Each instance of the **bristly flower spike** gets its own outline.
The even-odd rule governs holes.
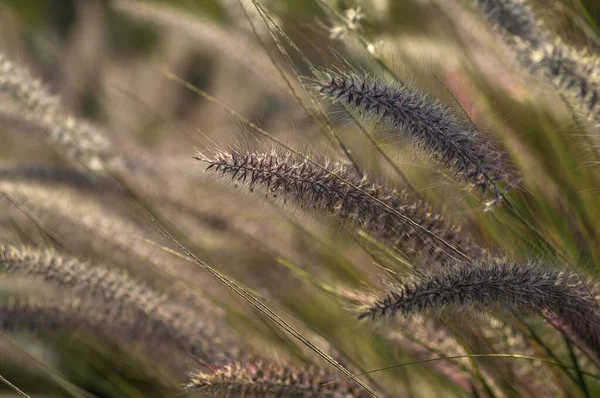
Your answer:
[[[504,41],[513,48],[521,65],[533,73],[539,75],[551,84],[559,93],[564,94],[574,107],[580,110],[593,120],[600,123],[600,60],[597,55],[590,54],[587,50],[576,49],[567,44],[559,37],[551,34],[544,29],[542,21],[537,18],[524,0],[474,0],[474,4],[478,7],[483,15],[499,32]]]
[[[44,126],[49,133],[48,137],[49,141],[70,158],[78,161],[90,170],[97,171],[119,167],[122,161],[116,153],[109,140],[95,128],[87,123],[83,123],[67,113],[61,106],[59,97],[51,94],[49,88],[37,79],[24,67],[13,62],[0,51],[0,97],[5,96],[19,109],[19,114]]]
[[[532,11],[525,0],[473,0],[473,2],[480,10],[486,19],[496,26],[507,41],[517,37],[535,47],[547,40],[545,31],[541,28],[540,23],[536,20]]]
[[[450,306],[466,307],[471,306],[488,308],[496,305],[518,311],[534,312],[543,315],[555,314],[583,344],[600,357],[600,308],[577,274],[562,270],[548,268],[538,264],[520,264],[494,259],[487,259],[476,264],[465,263],[420,277],[396,289],[361,313],[360,318],[370,317],[374,319],[397,315],[407,316],[432,310],[443,310]]]
[[[206,170],[212,170],[231,177],[234,182],[244,182],[251,191],[256,186],[261,186],[270,194],[284,196],[303,206],[310,206],[318,210],[325,211],[343,220],[349,219],[357,223],[359,227],[397,248],[419,253],[429,260],[444,260],[445,246],[424,231],[432,232],[443,241],[461,249],[469,255],[477,257],[483,255],[483,250],[469,240],[455,227],[447,223],[442,216],[421,199],[415,199],[406,192],[399,192],[373,182],[364,176],[359,176],[343,167],[326,161],[319,167],[290,153],[280,156],[275,153],[241,153],[233,151],[226,153],[219,153],[210,158],[199,154],[196,159],[205,162],[207,166]],[[418,224],[418,228],[397,215],[396,212]]]
[[[451,109],[419,90],[404,83],[388,82],[362,74],[357,74],[340,71],[324,70],[315,70],[311,83],[324,98],[335,103],[341,102],[365,116],[375,118],[392,131],[395,136],[405,136],[420,149],[429,154],[436,161],[444,164],[451,169],[462,182],[483,192],[491,191],[497,198],[502,195],[496,185],[498,181],[508,179],[509,174],[503,154],[494,147],[491,142],[472,126],[454,115]]]
[[[94,266],[81,262],[74,258],[62,256],[49,250],[42,250],[26,247],[19,248],[0,245],[0,273],[39,278],[68,290],[74,298],[82,295],[86,300],[111,308],[117,308],[127,311],[129,318],[135,318],[138,324],[146,324],[150,335],[159,335],[174,342],[187,352],[199,357],[210,358],[220,358],[217,341],[221,340],[213,322],[204,316],[199,316],[180,305],[165,295],[161,294],[142,282],[135,279],[122,270],[115,270],[101,266]]]
[[[284,397],[311,398],[324,397],[331,398],[364,397],[368,395],[352,383],[345,381],[331,383],[336,380],[326,371],[315,366],[299,369],[274,363],[266,363],[260,360],[252,361],[250,360],[222,365],[210,371],[199,371],[192,374],[187,389],[191,392],[201,392],[214,397],[229,397],[233,396],[248,397]]]

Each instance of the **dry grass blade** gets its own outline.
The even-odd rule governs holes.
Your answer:
[[[399,364],[384,368],[374,370],[356,375],[356,376],[360,376],[397,368],[402,367],[431,362],[467,358],[507,358],[520,359],[530,361],[538,361],[561,367],[565,367],[564,365],[555,362],[544,358],[527,356],[523,355],[499,353],[500,354],[475,354],[452,356],[442,357],[416,361]],[[585,376],[597,379],[600,379],[600,375],[595,374],[588,372],[582,372]],[[568,369],[575,369],[570,367],[566,367]],[[340,380],[332,382],[332,383],[339,382]]]
[[[207,264],[176,240],[161,224],[157,227],[162,230],[163,234],[176,245],[184,254],[193,259],[195,263],[208,272],[264,315],[316,353],[363,388],[374,397],[382,397],[365,383],[352,375],[349,371],[330,356],[311,342],[263,303],[252,294],[229,278]]]
[[[11,383],[1,375],[0,376],[0,380],[11,388],[15,391],[21,396],[23,396],[29,398],[31,397],[25,393],[17,387]]]

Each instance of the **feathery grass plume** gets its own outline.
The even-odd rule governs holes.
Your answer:
[[[316,397],[343,398],[350,397],[365,397],[369,395],[353,383],[346,380],[329,384],[323,385],[336,380],[329,372],[315,366],[305,366],[301,369],[281,365],[260,360],[252,361],[247,360],[242,362],[235,362],[217,367],[209,371],[201,371],[190,374],[190,382],[187,386],[188,391],[204,393],[214,397],[228,397],[232,396],[255,397],[297,397],[301,398]]]
[[[53,290],[49,290],[42,286],[34,285],[35,291],[29,288],[11,289],[7,292],[3,287],[2,298],[0,302],[0,331],[13,333],[31,332],[45,336],[94,336],[117,346],[135,356],[142,354],[141,360],[145,362],[149,360],[158,361],[154,366],[168,371],[175,376],[177,372],[183,372],[196,362],[190,360],[189,353],[184,351],[167,335],[153,328],[153,324],[141,319],[128,308],[115,304],[108,304],[91,297],[75,297]]]
[[[480,9],[485,18],[497,27],[508,41],[515,36],[535,47],[546,40],[546,34],[533,14],[532,10],[525,0],[473,0],[474,4]]]
[[[521,361],[497,361],[491,369],[475,362],[466,356],[470,354],[469,349],[475,347],[485,347],[493,353],[516,353],[522,355],[536,356],[527,336],[509,324],[497,318],[489,316],[472,318],[472,314],[468,314],[468,321],[464,322],[456,317],[436,319],[419,313],[407,318],[399,318],[393,323],[378,323],[374,329],[381,336],[417,360],[426,360],[432,357],[452,357],[465,356],[464,358],[428,362],[423,365],[469,392],[478,386],[487,391],[492,391],[494,396],[502,396],[502,386],[498,384],[498,372],[504,371],[503,375],[514,383],[518,381],[528,391],[544,392],[542,396],[556,396],[550,391],[555,391],[554,386],[544,384],[544,377],[539,373],[543,364]],[[352,312],[361,309],[372,307],[378,300],[377,294],[343,289],[339,292],[349,300],[348,310]],[[466,330],[468,335],[461,335]],[[497,366],[500,362],[504,367]]]
[[[600,309],[592,296],[577,274],[567,271],[548,268],[538,264],[529,264],[523,265],[497,259],[487,259],[477,264],[467,263],[455,265],[454,269],[445,269],[426,275],[400,287],[361,312],[359,318],[383,318],[389,315],[402,315],[406,316],[430,310],[442,310],[449,305],[462,307],[471,305],[488,307],[498,305],[519,311],[530,311],[542,314],[555,314],[571,329],[575,336],[597,356],[600,356]]]
[[[140,282],[133,279],[124,271],[119,269],[115,270],[99,266],[94,266],[79,261],[75,259],[62,256],[50,250],[41,250],[28,247],[16,247],[0,245],[0,273],[16,274],[16,275],[41,277],[43,280],[71,288],[76,291],[84,289],[86,294],[98,295],[106,300],[126,301],[131,303],[145,312],[153,312],[158,306],[167,304],[167,298],[163,295],[154,291]]]
[[[476,129],[453,114],[451,109],[419,90],[404,83],[393,83],[366,75],[332,70],[315,70],[311,83],[319,93],[329,101],[342,102],[366,116],[373,116],[392,129],[398,135],[406,133],[410,140],[419,148],[430,154],[435,161],[442,163],[451,169],[462,182],[485,193],[491,191],[497,198],[501,195],[496,183],[509,177],[507,165],[502,153]]]
[[[152,252],[148,243],[144,239],[158,240],[160,236],[115,206],[118,202],[105,191],[102,195],[89,196],[86,191],[60,186],[56,183],[19,180],[0,179],[0,192],[6,194],[23,208],[27,209],[47,227],[67,241],[71,252],[81,252],[88,253],[91,249],[95,256],[122,267],[132,274],[149,282],[158,275],[148,270],[148,255]],[[165,253],[153,253],[152,264],[160,264],[160,268],[173,272],[177,270],[181,271],[181,263]]]
[[[227,153],[219,152],[212,159],[198,153],[195,158],[207,164],[206,170],[212,170],[230,175],[233,181],[245,183],[251,191],[258,185],[264,188],[275,197],[280,193],[294,200],[301,206],[309,205],[316,209],[323,210],[343,219],[349,219],[357,222],[359,227],[390,243],[397,248],[410,250],[421,254],[429,259],[443,260],[444,247],[429,235],[409,224],[389,209],[393,209],[442,239],[459,247],[468,254],[480,256],[483,252],[481,248],[469,241],[457,228],[447,224],[442,215],[434,211],[428,204],[421,200],[412,200],[410,194],[389,189],[371,182],[365,177],[360,177],[343,166],[327,162],[320,168],[289,153],[280,156],[275,153],[241,153],[233,151]],[[384,206],[372,198],[377,199],[389,207]]]
[[[142,337],[146,328],[136,317],[132,317],[130,312],[118,307],[108,306],[97,300],[73,297],[65,298],[56,301],[46,298],[42,300],[31,297],[26,297],[11,295],[0,304],[0,324],[3,330],[12,330],[27,329],[33,331],[47,331],[56,329],[73,330],[100,327],[105,333],[130,339]]]
[[[13,209],[15,203],[38,220],[44,229],[59,237],[60,243],[64,243],[70,253],[90,255],[101,263],[110,264],[111,268],[121,267],[136,279],[142,281],[157,291],[164,292],[173,300],[185,305],[190,305],[199,319],[223,319],[223,310],[208,300],[199,286],[206,287],[206,276],[190,265],[187,259],[174,256],[161,246],[162,237],[146,224],[140,223],[136,218],[115,209],[113,200],[98,202],[108,194],[88,196],[83,189],[65,189],[54,181],[34,181],[8,178],[5,182],[0,171],[0,204],[3,204],[3,194],[7,194]],[[229,257],[237,250],[239,242],[228,243],[226,251],[212,243],[203,247],[212,254]],[[176,194],[182,190],[180,184],[164,197],[164,192],[158,194],[148,193],[164,203],[177,198]],[[191,218],[189,213],[184,213],[194,233],[202,239],[206,234],[206,229],[202,229],[198,235],[198,221]],[[26,236],[18,240],[13,239],[9,242],[19,247],[24,241],[37,246],[42,244]],[[209,213],[224,206],[209,197]],[[192,207],[192,199],[183,202],[173,202],[173,206],[180,212],[183,205]],[[166,187],[152,181],[152,192]],[[231,202],[229,212],[239,211],[240,207]],[[216,188],[219,184],[207,176],[203,177]],[[217,287],[209,286],[210,291],[215,294]],[[37,225],[34,230],[26,229],[30,234],[38,231]],[[247,246],[240,246],[244,250],[247,254]],[[32,179],[38,177],[35,172]]]
[[[49,90],[41,81],[36,79],[24,68],[12,62],[2,53],[0,53],[0,93],[6,95],[13,101],[24,106],[33,113],[49,114],[58,112],[60,105],[60,101],[58,97],[50,94]]]
[[[53,329],[89,329],[107,335],[129,339],[136,338],[141,338],[147,334],[148,340],[159,335],[148,334],[150,328],[133,313],[130,308],[121,305],[109,304],[91,295],[74,296],[63,291],[22,278],[11,278],[5,280],[0,288],[0,317],[3,330],[9,330],[28,329],[34,331],[47,331]]]
[[[30,181],[50,184],[65,185],[88,191],[94,191],[94,182],[87,176],[74,169],[66,167],[56,167],[44,165],[9,165],[0,163],[0,183],[4,181],[13,181],[21,183],[26,183]],[[111,180],[102,180],[100,185],[105,186],[114,182]]]
[[[553,42],[545,42],[536,48],[522,41],[518,42],[515,47],[520,62],[532,72],[542,76],[546,80],[560,93],[565,94],[568,100],[572,102],[576,109],[583,111],[585,115],[600,123],[600,66],[596,65],[583,53],[571,48],[562,42],[559,38],[555,38]]]
[[[47,126],[49,141],[65,153],[68,157],[76,160],[92,170],[97,171],[115,167],[120,164],[120,160],[115,154],[110,142],[91,125],[84,123],[69,115],[61,108],[59,98],[51,94],[47,87],[40,81],[32,76],[27,69],[9,60],[4,54],[0,52],[0,95],[5,95],[18,108],[19,114]]]
[[[92,200],[80,190],[75,192],[65,190],[57,184],[47,181],[42,185],[17,179],[5,181],[0,177],[0,204],[3,203],[2,193],[7,193],[10,199],[31,214],[43,225],[44,230],[48,229],[68,246],[68,251],[85,255],[91,255],[101,263],[110,264],[112,268],[121,268],[142,284],[149,286],[155,291],[164,292],[172,301],[188,307],[190,312],[184,319],[191,320],[211,320],[211,330],[216,330],[224,319],[223,310],[209,301],[198,286],[205,286],[204,275],[199,273],[184,260],[156,247],[152,242],[160,241],[160,236],[145,225],[137,225],[137,221],[114,209],[112,200],[106,205],[98,203],[99,194]],[[24,241],[36,246],[43,243],[30,239],[30,235],[37,232],[37,227],[24,237],[4,241],[20,247]]]
[[[40,250],[29,248],[18,248],[0,245],[0,272],[25,276],[37,276],[48,282],[71,288],[74,294],[92,300],[127,311],[129,317],[136,318],[140,324],[147,324],[146,328],[151,327],[150,334],[158,334],[171,339],[185,351],[204,358],[212,359],[221,357],[221,350],[216,349],[222,340],[219,331],[210,319],[205,319],[175,304],[168,298],[129,276],[122,270],[111,270],[107,268],[85,264],[75,259],[61,256],[48,250]]]
[[[563,42],[559,37],[551,35],[543,29],[541,20],[537,20],[527,5],[524,0],[475,0],[476,5],[491,24],[499,30],[504,41],[513,48],[517,55],[518,61],[526,68],[548,81],[560,93],[565,94],[575,107],[585,112],[585,115],[596,121],[600,121],[600,59],[590,54],[585,50],[576,49]]]

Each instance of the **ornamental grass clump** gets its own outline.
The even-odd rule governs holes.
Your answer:
[[[600,33],[590,1],[528,0],[382,0],[361,2],[244,0],[157,3],[146,0],[64,1],[34,7],[24,2],[0,3],[0,356],[0,396],[203,397],[534,397],[595,397],[600,393],[600,306],[597,301],[600,261],[600,157],[597,122],[600,114]],[[513,56],[523,70],[538,80],[514,72]]]

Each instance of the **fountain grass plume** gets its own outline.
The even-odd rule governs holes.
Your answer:
[[[143,338],[147,327],[123,307],[109,306],[102,302],[89,297],[85,298],[73,297],[66,298],[61,296],[59,300],[39,299],[31,295],[25,297],[11,295],[0,304],[0,324],[3,330],[19,330],[26,329],[32,331],[46,332],[58,329],[63,330],[83,330],[100,331],[109,335],[129,339]]]
[[[512,37],[518,37],[536,47],[541,43],[546,40],[546,34],[541,27],[539,22],[535,17],[530,7],[525,0],[473,0],[473,2],[479,9],[486,19],[497,27],[507,40],[511,40]]]
[[[5,94],[14,102],[22,105],[33,113],[41,113],[45,115],[57,112],[60,106],[60,99],[56,96],[52,95],[45,84],[31,75],[28,70],[13,62],[4,54],[0,52],[0,94]]]
[[[482,256],[483,250],[468,239],[459,229],[446,222],[443,216],[422,200],[412,198],[410,194],[404,191],[400,192],[372,182],[365,176],[359,176],[342,165],[325,161],[322,168],[289,153],[281,156],[274,152],[268,153],[218,152],[213,158],[199,154],[194,157],[207,164],[206,170],[228,175],[236,183],[244,183],[251,191],[257,186],[264,188],[268,193],[276,197],[280,194],[287,199],[291,199],[301,206],[328,212],[343,220],[349,219],[357,223],[359,227],[398,248],[416,252],[431,260],[443,260],[444,247],[430,236],[396,215],[394,210],[405,216],[426,230],[433,232],[444,241],[452,243],[473,256]]]
[[[0,95],[6,96],[13,105],[17,107],[19,114],[44,126],[48,133],[47,140],[69,158],[75,160],[94,172],[120,167],[121,160],[116,154],[109,140],[93,126],[77,119],[64,110],[60,103],[60,98],[52,94],[47,86],[35,77],[24,67],[10,60],[7,56],[0,52]]]
[[[564,94],[574,107],[596,122],[600,122],[600,59],[595,55],[590,54],[587,50],[577,49],[565,43],[561,38],[546,31],[543,27],[543,21],[536,17],[524,0],[474,0],[475,4],[487,20],[491,24],[498,30],[506,43],[513,48],[521,65],[550,83],[560,94]]]
[[[540,76],[551,84],[560,94],[564,94],[571,103],[586,116],[595,121],[600,123],[600,61],[579,50],[574,49],[563,43],[561,39],[557,37],[554,41],[548,41],[535,48],[524,41],[517,41],[514,47],[521,64],[535,74]]]
[[[241,396],[246,397],[296,397],[300,398],[319,397],[337,398],[354,397],[365,397],[369,395],[353,383],[346,380],[330,384],[326,384],[336,380],[329,372],[315,366],[305,366],[300,369],[259,360],[253,361],[248,360],[222,365],[208,371],[200,371],[192,373],[187,388],[189,392],[200,392],[215,397]]]
[[[555,314],[572,332],[575,336],[597,356],[600,356],[600,308],[578,275],[564,270],[548,268],[540,264],[519,264],[496,259],[487,259],[475,264],[469,263],[458,264],[451,268],[433,271],[399,287],[375,303],[362,311],[358,318],[384,318],[388,316],[417,314],[432,310],[441,311],[451,306],[461,308],[474,306],[480,308],[492,308],[499,307],[519,311],[534,312],[542,315]]]
[[[106,300],[128,301],[146,312],[154,311],[158,306],[166,304],[167,300],[165,296],[154,291],[142,283],[132,278],[122,269],[113,270],[105,267],[90,265],[73,258],[62,256],[50,250],[41,250],[28,247],[16,247],[0,245],[0,272],[25,276],[39,277],[46,281],[71,288],[75,290],[85,290],[86,294],[95,294]]]
[[[4,289],[0,303],[0,328],[2,332],[22,333],[26,332],[33,333],[41,337],[55,337],[66,338],[94,336],[108,345],[115,345],[136,356],[142,352],[144,363],[152,364],[153,369],[162,368],[177,375],[197,361],[190,361],[190,352],[185,350],[151,322],[140,318],[136,313],[126,306],[103,302],[96,297],[86,296],[74,296],[42,286],[38,286],[24,279],[27,283],[26,289]],[[196,357],[206,360],[214,360],[201,354]],[[220,356],[215,360],[223,360]]]
[[[407,137],[415,146],[431,156],[435,161],[446,165],[463,183],[484,193],[490,191],[498,198],[501,194],[496,182],[509,179],[508,165],[502,153],[473,126],[457,117],[450,108],[416,88],[401,82],[390,82],[363,74],[329,70],[315,70],[313,78],[309,79],[313,87],[326,99],[335,103],[340,102],[366,116],[375,118],[383,125],[390,129],[395,136]]]
[[[132,278],[123,270],[115,270],[100,266],[92,266],[70,257],[62,256],[50,250],[41,250],[25,247],[0,246],[0,272],[27,277],[36,277],[59,286],[68,287],[74,299],[83,297],[90,302],[94,301],[99,305],[103,305],[107,308],[126,313],[129,318],[138,324],[135,328],[146,330],[147,336],[155,336],[172,341],[185,351],[206,359],[223,358],[228,349],[219,346],[223,340],[214,321],[185,308],[141,282]]]

